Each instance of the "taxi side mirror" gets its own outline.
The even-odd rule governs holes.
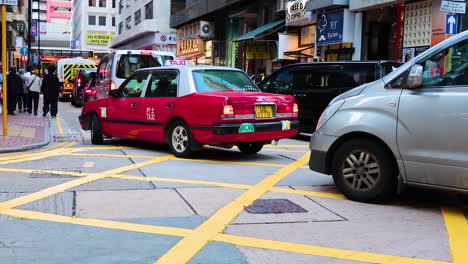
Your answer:
[[[120,97],[120,94],[119,90],[110,90],[109,93],[110,97],[116,98]]]

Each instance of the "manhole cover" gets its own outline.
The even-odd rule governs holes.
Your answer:
[[[307,213],[308,211],[296,204],[287,199],[259,199],[255,200],[253,204],[245,209],[248,212],[254,214],[269,214],[292,213]]]

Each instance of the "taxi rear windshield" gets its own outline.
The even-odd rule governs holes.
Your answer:
[[[116,77],[119,78],[126,79],[131,74],[135,71],[139,69],[153,67],[161,66],[159,62],[151,55],[143,55],[134,54],[130,55],[120,55],[117,62]]]
[[[251,91],[255,92],[259,91],[257,87],[253,83],[243,72],[236,71],[222,70],[198,70],[193,72],[193,76],[197,92],[208,92],[231,91]]]
[[[91,77],[91,72],[96,72],[96,70],[94,69],[85,69],[87,70],[82,70],[82,79],[85,81],[89,81]]]

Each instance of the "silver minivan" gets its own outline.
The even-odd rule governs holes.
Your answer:
[[[364,202],[381,202],[390,198],[407,185],[468,192],[468,30],[437,45],[414,58],[381,79],[361,86],[340,95],[332,100],[322,114],[310,142],[311,155],[309,165],[311,170],[332,175],[337,188],[349,199]]]

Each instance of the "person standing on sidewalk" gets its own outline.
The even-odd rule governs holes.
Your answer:
[[[18,75],[20,76],[22,83],[22,89],[18,89],[17,92],[17,101],[18,109],[19,113],[26,112],[27,105],[26,90],[26,85],[25,72],[23,69],[19,69],[18,71]]]
[[[12,67],[7,77],[7,102],[8,114],[11,115],[15,115],[14,111],[16,107],[17,101],[17,96],[18,90],[23,90],[22,81],[20,76],[16,73],[16,69]]]
[[[44,95],[43,116],[46,116],[50,108],[50,113],[53,118],[55,118],[57,114],[58,109],[58,103],[60,87],[59,80],[55,74],[55,66],[49,66],[47,75],[43,78],[41,88],[42,92]]]
[[[27,81],[28,97],[28,103],[27,110],[28,108],[28,113],[32,113],[33,107],[33,102],[34,104],[34,115],[37,115],[39,100],[39,96],[41,89],[41,80],[33,71]]]

